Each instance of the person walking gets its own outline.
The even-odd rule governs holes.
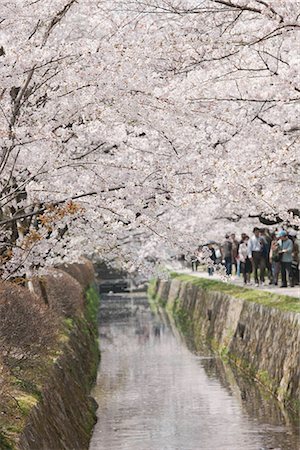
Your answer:
[[[265,267],[267,271],[270,286],[273,282],[272,266],[270,262],[270,253],[271,243],[272,239],[268,230],[266,229],[261,229],[260,232],[260,236],[262,239],[262,251],[264,260]]]
[[[198,254],[198,249],[191,257],[191,261],[192,271],[194,272],[198,270],[198,268],[199,262],[197,252]]]
[[[232,271],[232,242],[231,242],[229,234],[226,234],[225,236],[225,240],[222,245],[222,253],[223,261],[225,265],[226,271],[226,275],[231,275]]]
[[[287,287],[287,274],[290,282],[290,287],[294,287],[293,280],[291,270],[292,262],[293,244],[292,240],[288,238],[287,232],[285,230],[281,230],[278,234],[279,239],[280,237],[279,248],[279,253],[281,256],[281,275],[282,281],[281,288]]]
[[[215,262],[216,265],[221,264],[222,260],[222,253],[220,247],[221,246],[217,244],[215,248],[216,261]]]
[[[244,283],[245,285],[250,282],[250,278],[252,270],[252,265],[248,255],[248,248],[249,236],[245,235],[242,236],[242,241],[240,242],[238,252],[239,260],[241,264],[241,270],[243,275]]]
[[[232,265],[234,265],[235,269],[235,275],[239,276],[238,271],[238,261],[239,259],[238,254],[239,246],[239,242],[236,238],[235,233],[232,233],[230,237],[231,238],[232,246]]]
[[[273,233],[272,238],[270,250],[269,259],[272,269],[272,278],[273,284],[277,286],[278,284],[278,279],[280,271],[280,260],[281,256],[279,253],[279,238],[275,235],[277,234]]]
[[[291,239],[293,243],[292,262],[291,270],[293,282],[294,285],[299,285],[299,245],[297,241],[297,233],[295,230],[291,230],[289,234],[289,238]]]
[[[217,259],[215,250],[212,242],[209,242],[208,245],[208,253],[210,261],[208,263],[208,275],[211,276],[213,275],[214,271],[214,266],[216,263],[216,259]]]
[[[261,285],[264,285],[265,263],[265,259],[263,251],[264,249],[264,242],[262,237],[260,237],[260,230],[256,226],[253,230],[253,235],[248,244],[248,256],[251,262],[254,271],[255,285],[259,287],[259,279],[260,281]],[[258,277],[258,269],[259,271],[259,278]]]

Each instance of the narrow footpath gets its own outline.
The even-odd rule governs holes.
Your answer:
[[[264,286],[255,287],[253,283],[245,286],[243,282],[242,274],[240,277],[234,275],[230,277],[225,277],[215,272],[211,277],[207,272],[199,271],[193,271],[186,268],[181,268],[173,267],[170,269],[180,273],[190,275],[201,278],[205,278],[217,281],[221,281],[245,288],[261,291],[266,291],[271,293],[280,295],[284,295],[300,299],[300,286],[281,288],[277,286],[273,285],[268,285],[269,281],[267,280]]]

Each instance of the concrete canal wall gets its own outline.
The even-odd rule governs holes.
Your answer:
[[[44,348],[47,355],[41,364],[32,359],[32,367],[27,365],[19,370],[11,366],[11,383],[8,387],[15,397],[16,403],[7,402],[6,420],[0,423],[0,448],[24,450],[88,450],[90,437],[96,420],[96,403],[90,396],[90,391],[96,377],[99,355],[97,333],[98,294],[94,284],[94,271],[91,263],[85,263],[66,266],[54,269],[47,275],[34,281],[36,295],[32,295],[31,301],[46,308],[58,324],[58,341],[51,350]],[[19,287],[16,293],[13,284],[9,289],[9,296],[13,299],[18,295],[31,295],[27,289]],[[0,303],[5,299],[0,292]]]
[[[234,292],[234,296],[222,291],[221,283],[214,283],[199,279],[195,282],[182,280],[176,277],[168,281],[157,280],[151,288],[151,295],[171,312],[181,329],[192,336],[196,349],[200,349],[204,341],[209,343],[212,348],[237,366],[244,372],[263,385],[288,407],[295,411],[299,409],[300,389],[300,366],[299,362],[300,348],[300,315],[297,311],[297,299],[284,299],[268,297],[264,300],[279,306],[273,307],[253,301],[246,300],[242,297],[249,295],[250,290],[241,289],[240,296],[237,288]],[[293,310],[285,311],[280,308]],[[254,290],[251,295],[256,295]]]

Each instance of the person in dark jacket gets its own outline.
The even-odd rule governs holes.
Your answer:
[[[231,238],[232,246],[232,264],[235,268],[235,275],[238,275],[238,267],[239,257],[238,253],[239,247],[239,242],[236,238],[235,233],[232,233],[230,237]]]
[[[264,259],[265,268],[266,268],[269,281],[269,285],[273,284],[273,277],[272,266],[270,262],[270,253],[272,238],[268,230],[264,228],[260,230],[260,234],[262,245],[262,256]]]
[[[281,256],[281,275],[282,283],[281,287],[287,287],[287,274],[290,281],[290,286],[292,287],[294,286],[291,271],[292,262],[293,244],[292,240],[288,238],[287,232],[285,230],[281,230],[278,234],[279,239],[280,237],[279,248],[279,253]]]
[[[223,262],[224,262],[226,270],[226,275],[228,275],[228,276],[232,274],[232,242],[231,242],[229,234],[225,234],[225,239],[222,245],[221,251],[222,251]]]
[[[289,238],[292,240],[293,244],[292,260],[291,273],[294,285],[299,285],[299,245],[297,241],[297,233],[295,230],[291,230],[289,234]]]
[[[214,271],[214,265],[216,264],[217,256],[216,258],[216,253],[214,248],[213,243],[209,243],[208,245],[209,257],[211,261],[211,264],[209,261],[208,268],[208,273],[211,277],[213,275]]]

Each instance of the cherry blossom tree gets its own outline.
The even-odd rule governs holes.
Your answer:
[[[297,151],[299,140],[299,56],[297,50],[300,26],[298,2],[229,0],[181,1],[146,1],[44,0],[38,2],[16,0],[4,3],[0,18],[1,36],[0,48],[1,74],[0,111],[1,120],[0,203],[1,251],[4,277],[20,275],[60,261],[76,259],[82,253],[121,261],[128,269],[148,260],[146,254],[159,256],[190,251],[204,238],[216,236],[226,226],[237,225],[246,218],[272,224],[284,222],[294,226],[299,226],[299,155]]]

